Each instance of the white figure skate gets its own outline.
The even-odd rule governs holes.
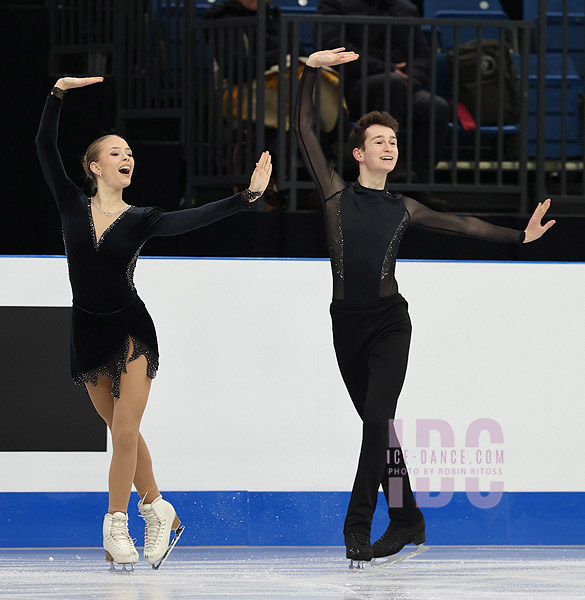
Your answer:
[[[172,505],[159,495],[151,504],[145,504],[143,499],[137,504],[141,515],[145,521],[145,537],[144,556],[145,560],[151,564],[153,569],[157,570],[166,559],[178,541],[184,530],[184,526],[181,526],[180,522]],[[172,541],[169,543],[171,531],[175,532]]]
[[[133,566],[139,559],[139,555],[135,548],[133,541],[130,537],[128,530],[128,515],[119,511],[113,514],[108,513],[104,516],[103,527],[103,544],[105,551],[106,561],[110,562],[112,570],[115,570],[114,563],[122,565],[122,570],[126,570],[128,564],[133,572]]]

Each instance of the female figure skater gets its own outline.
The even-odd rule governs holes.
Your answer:
[[[139,557],[128,531],[127,507],[133,482],[140,497],[139,510],[145,521],[145,559],[157,569],[176,541],[180,522],[172,505],[161,497],[154,475],[148,447],[139,430],[151,383],[156,374],[159,355],[154,325],[133,284],[133,273],[140,250],[148,239],[155,236],[170,236],[193,230],[233,214],[262,195],[271,175],[271,158],[268,152],[263,153],[252,175],[249,188],[231,197],[196,208],[167,213],[157,207],[141,208],[125,204],[122,191],[130,184],[134,168],[134,159],[126,141],[117,135],[106,135],[94,141],[88,148],[84,158],[84,169],[94,189],[90,198],[69,179],[64,169],[57,146],[59,117],[65,91],[103,81],[102,77],[64,77],[57,81],[46,101],[36,141],[39,158],[45,178],[57,203],[61,218],[73,297],[71,344],[71,367],[74,381],[87,389],[94,407],[111,429],[113,452],[109,475],[109,507],[103,521],[103,542],[107,560],[125,565],[137,563]],[[170,533],[173,529],[176,534],[169,548]]]
[[[422,544],[425,540],[425,520],[415,501],[401,450],[391,451],[392,464],[387,464],[389,431],[405,376],[411,333],[411,325],[406,301],[399,293],[394,274],[396,257],[403,234],[409,225],[497,242],[528,243],[540,238],[555,222],[551,221],[542,226],[541,221],[550,205],[550,199],[539,204],[524,231],[499,227],[472,217],[455,216],[433,211],[411,198],[386,190],[386,177],[395,167],[398,157],[397,138],[398,124],[387,112],[369,112],[358,120],[349,137],[359,169],[358,181],[348,184],[330,167],[314,132],[312,94],[319,67],[339,65],[358,59],[358,54],[339,48],[310,54],[298,90],[294,125],[303,159],[323,198],[333,279],[333,299],[330,310],[332,319],[334,345],[341,374],[356,409],[363,422],[363,437],[357,470],[344,526],[346,557],[360,562],[395,554],[408,543]],[[371,523],[381,483],[389,506],[390,525],[382,537],[371,546],[370,541]],[[388,472],[401,475],[389,482]],[[393,434],[391,447],[399,446]]]

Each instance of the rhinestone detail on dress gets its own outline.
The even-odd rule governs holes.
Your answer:
[[[97,237],[92,214],[91,211],[91,200],[92,199],[88,198],[87,211],[88,209],[88,217],[92,235],[92,238],[95,250],[97,251],[102,243],[105,237],[109,232],[127,213],[132,207],[131,205],[114,220],[103,232],[98,241]]]
[[[106,376],[112,381],[112,397],[119,398],[120,392],[120,381],[122,372],[127,373],[125,362],[131,362],[144,355],[147,361],[146,375],[153,380],[156,376],[159,364],[159,359],[158,354],[154,352],[146,345],[138,340],[133,336],[127,336],[123,346],[110,361],[103,365],[88,372],[79,374],[74,378],[74,383],[79,386],[85,387],[86,383],[91,383],[94,387],[97,386],[99,376]],[[133,346],[133,351],[130,357],[126,360],[129,350],[130,339],[132,340]]]
[[[400,243],[410,220],[409,213],[405,210],[403,217],[392,238],[385,254],[381,271],[381,280],[387,277],[391,272],[393,273],[395,269],[397,255]]]
[[[341,215],[341,191],[328,200],[326,205],[327,221],[327,228],[330,232],[329,239],[329,250],[333,271],[342,281],[344,278],[344,242]]]
[[[133,278],[138,257],[142,248],[144,245],[143,243],[138,249],[128,265],[127,271],[126,273],[129,286],[132,291],[136,291],[134,283]]]

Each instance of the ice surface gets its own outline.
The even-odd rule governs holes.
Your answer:
[[[71,600],[97,599],[104,600],[159,600],[236,598],[241,599],[323,599],[356,600],[364,599],[413,600],[423,599],[442,600],[486,598],[491,599],[585,599],[585,546],[559,547],[474,547],[438,546],[425,553],[402,562],[363,571],[350,571],[342,547],[184,547],[178,546],[158,572],[142,561],[136,565],[134,573],[109,573],[102,549],[0,549],[0,599]]]

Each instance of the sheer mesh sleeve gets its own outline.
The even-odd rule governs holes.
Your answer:
[[[171,212],[167,212],[157,207],[150,208],[145,212],[146,234],[147,238],[158,236],[170,236],[185,233],[197,229],[234,214],[249,204],[239,192],[233,196],[207,204],[201,207],[180,210]]]
[[[312,94],[319,69],[308,66],[305,66],[299,86],[296,102],[293,123],[300,151],[306,167],[319,189],[324,200],[327,200],[344,189],[345,182],[329,164],[314,130],[314,122]]]
[[[524,242],[525,235],[524,231],[498,226],[479,219],[475,217],[454,215],[433,211],[412,198],[404,197],[403,201],[410,216],[410,225],[427,230],[476,238],[494,242],[511,243],[519,244]]]
[[[61,159],[57,145],[59,123],[62,101],[53,95],[49,95],[46,101],[35,142],[40,163],[44,176],[60,210],[64,208],[72,190],[79,191],[78,187],[71,181],[67,175]]]

